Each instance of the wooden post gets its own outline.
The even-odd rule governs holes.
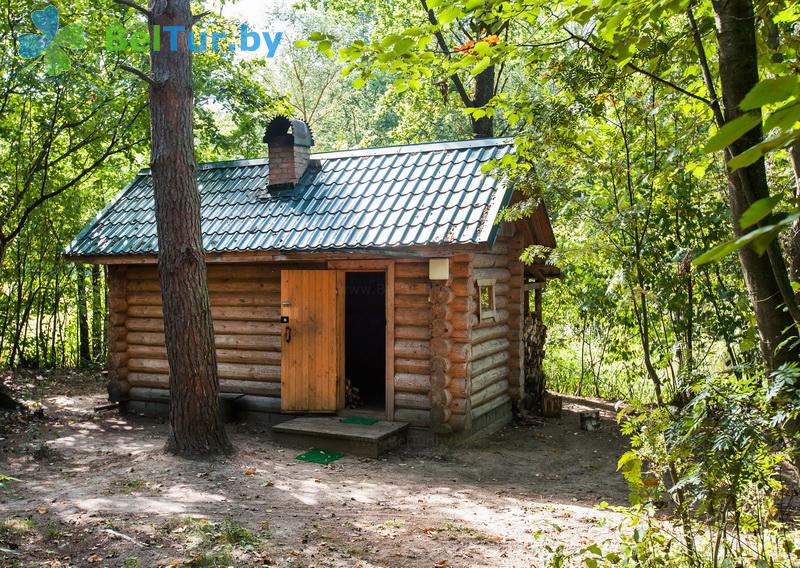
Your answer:
[[[438,324],[447,321],[448,305],[454,297],[447,281],[434,281],[431,286],[431,352],[431,376],[430,399],[431,427],[435,433],[449,433],[453,431],[448,423],[451,413],[449,406],[450,399],[448,389],[451,379],[449,372],[451,342],[447,332],[447,326]]]
[[[476,291],[474,275],[475,255],[466,255],[454,260],[451,266],[451,279],[448,283],[450,298],[444,320],[433,322],[433,327],[449,337],[450,343],[447,372],[450,378],[446,395],[449,412],[448,425],[449,431],[455,432],[470,431],[472,421],[472,409],[471,362],[474,358],[472,328],[477,322],[477,313],[474,296]]]
[[[509,394],[515,403],[519,402],[524,394],[524,359],[522,346],[524,315],[523,301],[525,297],[523,290],[524,286],[524,265],[519,259],[524,245],[519,234],[512,240],[513,244],[509,252],[509,270],[511,274],[508,287],[507,298],[507,307],[509,314],[508,330],[509,354]],[[497,300],[495,305],[500,306]],[[497,290],[501,290],[498,285]]]

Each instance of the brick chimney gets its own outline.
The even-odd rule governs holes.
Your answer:
[[[268,146],[269,159],[268,191],[277,191],[294,188],[309,167],[314,165],[310,160],[310,149],[314,144],[313,137],[307,124],[300,120],[289,119],[283,116],[276,116],[267,127],[264,141]]]

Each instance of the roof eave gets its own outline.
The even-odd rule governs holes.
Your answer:
[[[501,199],[495,199],[490,208],[487,218],[486,224],[481,233],[480,239],[482,243],[486,243],[490,249],[494,247],[500,228],[499,219],[500,212],[510,204],[514,191],[512,187],[504,181],[497,181],[498,192],[502,192]]]
[[[342,259],[355,256],[366,256],[390,258],[428,258],[457,256],[467,250],[481,250],[484,242],[443,242],[420,245],[391,247],[335,248],[302,249],[294,250],[257,249],[240,251],[206,251],[206,262],[279,262],[297,260],[315,260],[314,257],[322,257],[317,260]],[[131,254],[105,254],[101,255],[75,254],[63,254],[66,261],[81,264],[156,264],[158,259],[158,253],[135,253]]]
[[[100,220],[123,198],[127,195],[127,194],[139,180],[142,174],[136,176],[89,222],[85,226],[62,253],[64,258],[73,262],[72,257],[77,256],[69,252],[75,250],[83,239],[92,231]]]

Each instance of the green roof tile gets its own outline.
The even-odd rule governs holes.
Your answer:
[[[459,243],[484,243],[492,240],[492,228],[501,207],[508,201],[509,193],[504,186],[481,171],[483,165],[512,151],[509,139],[488,139],[464,142],[450,142],[324,153],[311,156],[322,164],[318,172],[308,172],[292,191],[277,196],[266,193],[268,162],[263,159],[202,164],[198,167],[204,247],[209,253],[271,250],[294,251],[371,248],[376,249]],[[65,252],[69,257],[156,254],[157,242],[150,171],[144,170],[79,234]]]

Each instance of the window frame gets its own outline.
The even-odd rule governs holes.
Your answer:
[[[480,279],[476,281],[478,292],[478,312],[479,322],[494,320],[496,317],[496,279]],[[484,308],[483,301],[484,290],[488,289],[488,293],[489,307]]]

